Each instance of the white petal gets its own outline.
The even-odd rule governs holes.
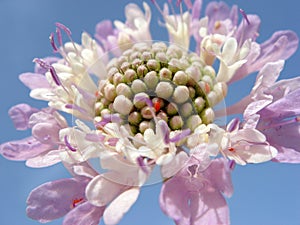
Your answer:
[[[97,206],[104,206],[108,204],[119,194],[121,190],[124,186],[121,185],[113,182],[106,179],[101,175],[99,175],[93,178],[89,183],[86,188],[86,196],[89,202],[94,205]]]
[[[233,59],[236,53],[238,45],[236,39],[234,38],[229,38],[225,43],[222,50],[222,59],[223,57],[224,61],[229,62]]]
[[[104,221],[106,225],[113,225],[118,224],[124,215],[136,201],[139,195],[140,190],[137,188],[133,188],[126,191],[121,194],[105,209],[103,217]]]
[[[265,145],[253,145],[248,149],[243,151],[239,151],[238,155],[239,154],[247,163],[260,163],[268,161],[275,157],[277,155],[277,151],[274,147]]]
[[[163,178],[168,178],[176,174],[179,170],[183,168],[188,159],[188,157],[186,153],[182,151],[176,155],[172,161],[166,164],[161,166],[161,173]]]
[[[53,150],[46,153],[47,154],[38,155],[38,156],[27,160],[26,162],[26,166],[34,168],[38,168],[47,167],[55,164],[60,162],[61,161],[60,154],[61,150]]]
[[[231,138],[231,141],[238,141],[243,140],[249,142],[257,142],[262,143],[266,141],[266,137],[262,133],[255,129],[241,129],[243,130],[239,130],[235,136],[234,134]]]

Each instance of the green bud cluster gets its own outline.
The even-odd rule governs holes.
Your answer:
[[[161,41],[153,44],[145,43],[139,43],[135,45],[130,49],[125,51],[120,57],[112,59],[107,65],[108,79],[99,83],[98,98],[95,104],[95,116],[98,120],[106,114],[119,113],[124,125],[129,126],[133,134],[143,133],[146,129],[155,127],[154,118],[155,117],[165,120],[168,124],[171,130],[176,130],[188,128],[193,130],[199,125],[203,123],[208,124],[213,122],[214,118],[213,106],[223,99],[226,94],[226,84],[217,82],[215,78],[216,74],[213,68],[204,64],[197,54],[188,52],[175,45],[167,45]],[[149,105],[150,100],[153,106]]]

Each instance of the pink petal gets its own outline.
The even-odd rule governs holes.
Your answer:
[[[255,41],[258,36],[258,32],[261,21],[259,17],[256,15],[247,15],[248,21],[249,19],[250,24],[248,24],[244,21],[242,21],[237,30],[235,35],[239,43],[244,43],[245,40],[250,39],[253,41]]]
[[[229,215],[229,209],[225,200],[221,193],[214,189],[210,189],[212,190],[203,191],[198,198],[199,199],[197,202],[197,196],[193,197],[191,203],[191,210],[192,214],[191,221],[189,224],[197,224],[218,225],[216,224],[224,225],[228,225],[230,224]]]
[[[25,160],[32,158],[42,153],[51,149],[52,145],[43,144],[38,141],[34,138],[33,137],[29,137],[24,139],[15,141],[8,142],[1,145],[0,146],[0,154],[2,154],[5,158],[18,161]]]
[[[30,128],[29,123],[29,119],[32,114],[38,112],[39,110],[30,106],[31,105],[23,104],[20,104],[16,105],[11,108],[10,109],[8,113],[12,120],[17,130],[25,130],[29,128]]]
[[[278,152],[277,156],[271,160],[275,162],[286,163],[300,163],[300,152],[298,152],[294,150],[289,148],[281,147],[276,146],[277,150],[278,148]]]
[[[233,193],[233,186],[231,178],[231,171],[228,165],[228,160],[221,158],[212,161],[211,165],[209,166],[207,170],[204,171],[204,175],[209,178],[212,183],[213,186],[228,197],[230,197]]]
[[[275,62],[279,60],[285,60],[291,56],[296,50],[298,46],[298,37],[294,32],[290,31],[280,31],[274,33],[270,39],[260,45],[260,55],[252,61],[247,58],[248,62],[243,65],[235,74],[233,79],[229,82],[233,82],[239,80],[252,73],[259,70],[266,64],[270,62]],[[257,49],[254,50],[257,51]],[[250,54],[251,56],[251,51]]]
[[[189,207],[189,203],[190,195],[186,189],[185,184],[185,180],[180,177],[175,176],[169,180],[164,183],[162,187],[159,199],[161,209],[165,214],[174,220],[177,225],[190,225],[190,223],[191,211]]]
[[[87,180],[82,180],[71,178],[73,179],[63,179],[51,182],[46,183],[34,189],[30,194],[27,200],[27,207],[26,211],[28,216],[33,219],[43,223],[59,218],[63,216],[76,206],[73,201],[79,201],[84,199],[84,192]]]
[[[63,225],[98,225],[103,214],[105,207],[98,207],[94,206],[87,202],[84,203],[79,205],[69,212],[65,217],[63,223]]]
[[[106,225],[113,225],[118,224],[124,215],[131,207],[136,201],[138,197],[140,192],[139,188],[133,188],[126,191],[121,194],[105,209],[103,217],[104,221]]]
[[[40,74],[34,73],[24,73],[20,75],[19,74],[19,79],[20,79],[22,83],[30,89],[45,88],[50,88],[50,86],[45,76]]]

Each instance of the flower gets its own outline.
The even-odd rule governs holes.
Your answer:
[[[141,187],[154,182],[163,181],[159,204],[163,212],[178,224],[230,224],[229,211],[224,196],[230,197],[233,192],[230,174],[235,164],[245,165],[270,161],[297,162],[299,148],[294,140],[299,137],[299,104],[292,104],[299,96],[299,79],[275,82],[287,58],[293,54],[298,44],[298,37],[291,31],[278,31],[268,40],[261,44],[256,42],[260,20],[257,15],[248,15],[241,9],[242,21],[238,24],[238,6],[230,8],[224,3],[211,2],[207,7],[204,17],[200,18],[202,0],[176,2],[179,12],[175,10],[171,0],[162,7],[155,1],[151,1],[161,14],[169,37],[167,41],[154,41],[150,30],[151,10],[147,3],[143,3],[144,12],[137,4],[128,4],[125,8],[126,22],[104,20],[96,26],[95,41],[87,32],[82,32],[80,44],[73,41],[70,29],[61,23],[56,23],[56,32],[50,34],[50,43],[55,53],[59,53],[61,58],[34,58],[35,72],[21,74],[20,79],[30,90],[30,97],[48,102],[49,108],[39,110],[23,103],[8,111],[17,129],[31,129],[33,135],[27,139],[2,144],[0,150],[3,156],[13,160],[26,160],[27,166],[42,167],[62,162],[73,177],[47,183],[33,190],[29,196],[27,211],[28,216],[41,222],[47,222],[65,215],[64,224],[84,223],[98,224],[102,216],[105,224],[117,224],[136,201],[140,194]],[[233,106],[221,110],[217,109],[224,101],[231,83],[247,76],[259,70],[256,83],[250,94]],[[241,122],[237,118],[228,123],[217,123],[218,116],[225,116],[226,112],[242,114]],[[68,124],[58,111],[71,115],[72,123]],[[159,169],[160,175],[151,180],[152,175]],[[194,40],[196,52],[190,52]],[[69,42],[62,42],[65,34]],[[80,223],[75,217],[82,217]]]

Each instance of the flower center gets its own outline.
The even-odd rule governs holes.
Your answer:
[[[171,131],[185,129],[194,130],[198,125],[212,123],[214,119],[214,112],[212,107],[219,102],[224,99],[224,93],[226,88],[226,84],[216,81],[214,69],[210,66],[205,65],[203,61],[195,54],[182,49],[175,45],[167,45],[161,41],[153,44],[143,43],[136,44],[130,49],[125,51],[120,57],[112,59],[107,65],[108,79],[100,81],[95,106],[95,120],[99,122],[103,121],[107,116],[118,114],[121,124],[127,126],[133,134],[143,133],[146,129],[155,127],[154,119],[155,117],[166,121]]]

